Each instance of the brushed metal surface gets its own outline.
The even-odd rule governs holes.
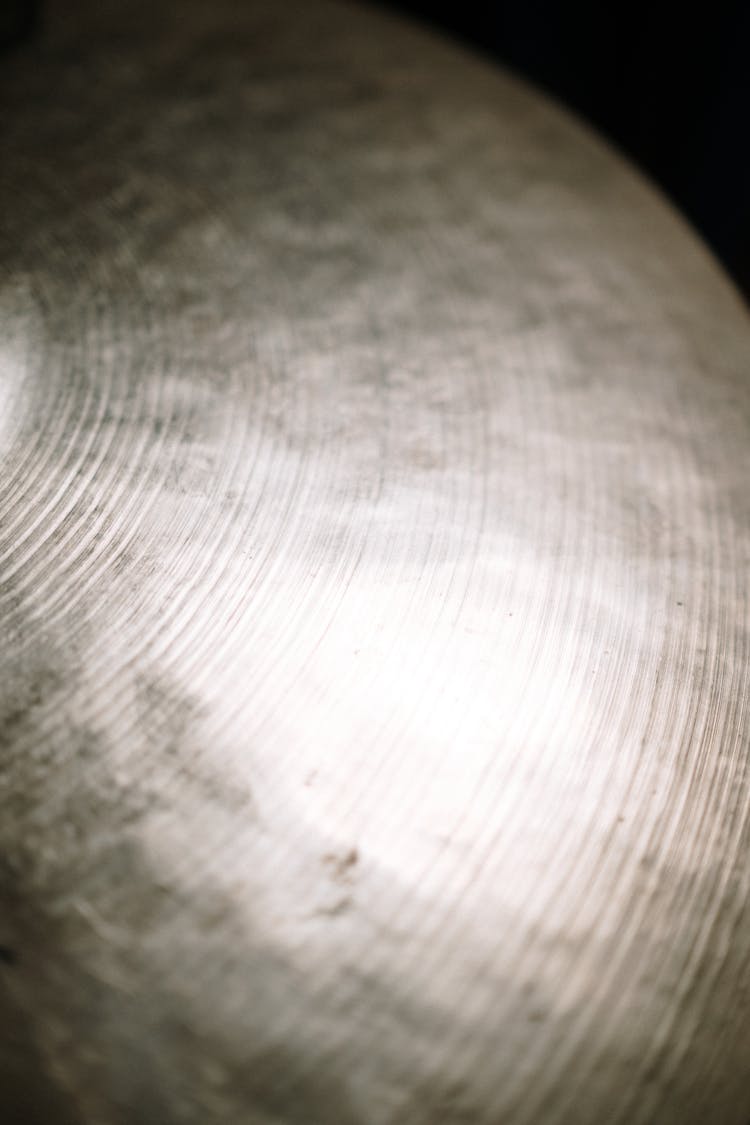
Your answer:
[[[744,1124],[750,1119],[749,688],[750,329],[741,302],[694,236],[641,179],[577,123],[511,78],[375,10],[336,2],[86,3],[73,22],[57,0],[38,45],[5,63],[0,84],[5,123],[0,170],[0,956],[4,1122],[489,1125]]]

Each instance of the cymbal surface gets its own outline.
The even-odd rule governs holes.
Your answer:
[[[87,4],[70,26],[63,3],[50,3],[45,36],[0,76],[6,124],[0,175],[0,968],[7,1015],[0,1045],[11,1121],[381,1125],[747,1122],[750,1117],[750,857],[749,690],[750,330],[739,299],[683,223],[619,159],[566,115],[509,77],[381,13],[352,4]]]

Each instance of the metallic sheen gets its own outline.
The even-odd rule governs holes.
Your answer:
[[[750,1119],[750,607],[750,331],[744,306],[702,246],[657,194],[587,130],[516,80],[375,9],[323,0],[48,1],[43,37],[3,61],[0,201],[0,1119],[8,1125],[745,1125]]]

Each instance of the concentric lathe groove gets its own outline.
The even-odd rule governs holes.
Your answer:
[[[0,1118],[48,1125],[314,1125],[746,1125],[750,1115],[750,807],[749,737],[750,331],[742,304],[686,227],[614,154],[539,96],[463,53],[365,6],[317,0],[287,5],[83,0],[78,21],[48,0],[45,31],[0,74],[7,125],[0,171],[0,842]]]

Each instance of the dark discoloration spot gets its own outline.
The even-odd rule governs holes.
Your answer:
[[[17,961],[17,954],[15,950],[8,946],[4,945],[0,945],[0,964],[3,964],[7,966],[14,966]]]
[[[164,765],[181,785],[188,784],[200,799],[230,814],[256,815],[257,811],[250,788],[228,778],[219,761],[206,759],[200,733],[205,711],[200,702],[172,681],[154,671],[152,675],[139,675],[135,683],[141,729],[148,743],[158,745]]]
[[[332,879],[339,883],[351,883],[354,877],[354,870],[359,861],[358,849],[354,847],[342,853],[328,853],[323,856],[323,862],[329,870]]]
[[[0,749],[4,751],[14,746],[24,735],[28,733],[38,714],[61,687],[61,677],[58,671],[44,662],[30,669],[23,678],[9,686],[8,696],[0,705]]]
[[[349,910],[353,903],[351,896],[346,895],[329,906],[322,907],[315,911],[315,915],[319,917],[335,918],[344,915]]]

